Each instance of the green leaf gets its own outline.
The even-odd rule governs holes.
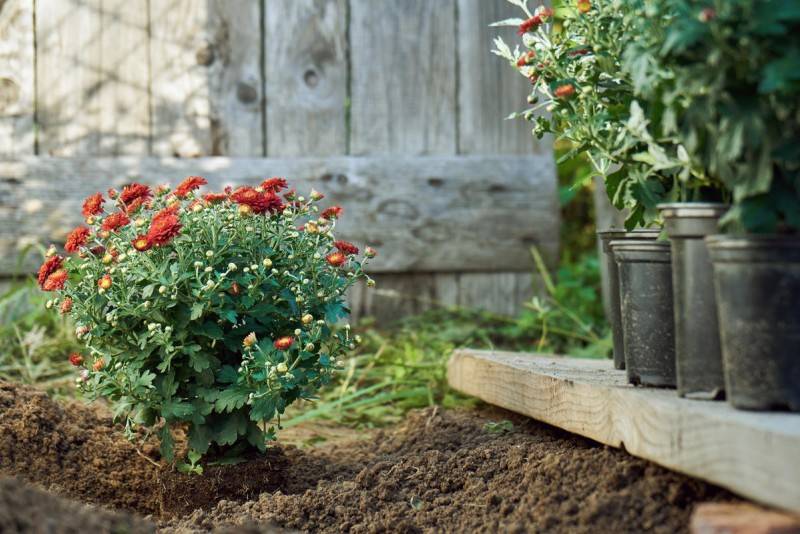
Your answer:
[[[269,396],[254,399],[250,411],[250,419],[255,422],[268,421],[274,417],[276,408],[274,399]]]
[[[191,329],[192,333],[213,339],[220,340],[224,339],[224,333],[220,326],[213,322],[207,321],[199,325],[192,325]]]
[[[235,387],[231,387],[231,388],[220,391],[217,395],[215,403],[215,410],[218,412],[232,412],[233,410],[241,408],[247,400],[248,394],[245,392]]]
[[[236,383],[238,379],[238,373],[237,369],[230,365],[223,365],[220,369],[217,375],[217,381],[221,383],[226,384]]]
[[[172,462],[174,459],[174,441],[170,431],[169,424],[165,423],[160,432],[160,451],[162,458],[168,462]]]
[[[205,306],[203,302],[196,302],[191,306],[191,311],[190,320],[194,321],[202,316]]]
[[[189,446],[201,454],[205,454],[209,448],[211,441],[211,435],[208,427],[201,424],[193,424],[189,433]]]
[[[167,421],[178,420],[182,420],[193,414],[194,408],[191,403],[173,400],[168,400],[163,403],[161,409],[161,414]]]

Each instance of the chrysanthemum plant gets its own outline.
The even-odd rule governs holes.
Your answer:
[[[184,429],[193,461],[206,453],[225,454],[251,446],[262,451],[275,436],[276,424],[288,405],[301,398],[312,398],[316,390],[331,379],[342,357],[359,341],[346,324],[339,329],[333,324],[348,315],[343,293],[360,279],[373,286],[363,269],[364,260],[376,254],[369,246],[361,257],[355,245],[334,239],[333,232],[342,208],[334,206],[320,211],[318,204],[323,195],[313,190],[306,199],[289,190],[283,178],[267,179],[259,186],[202,195],[197,190],[207,182],[199,177],[189,177],[173,190],[134,183],[117,192],[91,195],[82,206],[86,224],[75,229],[65,243],[66,259],[51,248],[38,276],[43,290],[57,293],[48,305],[72,316],[87,351],[69,358],[79,369],[78,386],[89,399],[101,397],[109,400],[130,437],[158,431],[163,459],[174,461],[173,429]]]
[[[677,140],[686,150],[683,160],[700,162],[693,169],[721,181],[733,194],[734,205],[723,220],[730,230],[740,232],[800,232],[800,68],[800,2],[792,0],[625,0],[626,9],[638,8],[637,37],[625,53],[625,65],[632,73],[637,98],[660,114],[651,119],[660,123],[664,134]]]
[[[670,139],[659,137],[648,130],[649,123],[634,97],[631,77],[623,67],[623,54],[628,43],[636,37],[636,9],[627,9],[622,0],[569,0],[554,2],[555,8],[542,7],[530,12],[527,0],[507,0],[522,9],[526,18],[515,18],[497,22],[496,26],[516,26],[522,41],[513,51],[501,38],[496,38],[494,53],[508,60],[511,66],[531,81],[533,88],[528,100],[532,107],[521,113],[512,114],[534,122],[533,132],[538,138],[548,133],[569,141],[574,148],[561,159],[569,159],[579,153],[587,154],[597,173],[604,178],[611,202],[618,208],[630,210],[626,225],[630,228],[651,224],[659,216],[655,206],[661,202],[680,199],[690,189],[701,186],[676,154],[686,153]],[[549,111],[548,116],[536,113],[542,109]]]

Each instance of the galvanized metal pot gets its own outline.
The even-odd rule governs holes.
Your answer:
[[[626,371],[629,382],[636,385],[671,387],[676,386],[674,339],[674,327],[670,244],[666,241],[642,240],[612,241],[610,245],[618,265]]]
[[[609,286],[611,309],[608,319],[612,327],[614,365],[615,369],[625,369],[625,357],[620,304],[620,294],[618,268],[609,244],[613,240],[619,241],[624,240],[640,240],[657,239],[660,233],[659,229],[641,229],[628,232],[620,229],[612,229],[597,232],[602,244],[602,248],[609,275]]]
[[[676,369],[678,395],[690,398],[712,400],[724,397],[724,377],[713,282],[713,270],[704,237],[718,233],[718,220],[730,208],[724,203],[664,203],[658,207],[665,221],[665,229],[671,243],[673,302],[674,308]]]
[[[732,405],[738,408],[759,410],[782,409],[800,411],[800,236],[765,235],[738,237],[718,235],[706,238],[713,265],[722,352],[725,368],[726,394]]]

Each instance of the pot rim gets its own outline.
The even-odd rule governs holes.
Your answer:
[[[623,240],[627,240],[640,238],[643,236],[648,236],[652,235],[656,237],[661,234],[662,230],[661,228],[638,228],[630,231],[623,229],[616,229],[613,228],[609,229],[596,231],[596,233],[601,239],[608,240],[618,239]]]
[[[664,218],[709,218],[718,219],[730,209],[730,204],[715,202],[673,202],[658,204],[656,207]]]
[[[671,251],[671,242],[664,240],[625,240],[611,241],[609,245],[615,253],[619,251],[644,252],[663,253]]]
[[[774,248],[796,249],[800,249],[800,235],[774,234],[714,234],[705,238],[708,247],[720,250],[776,249]]]

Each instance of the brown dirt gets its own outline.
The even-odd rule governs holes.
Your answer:
[[[500,410],[454,412],[431,409],[410,414],[399,427],[370,435],[367,439],[303,450],[291,447],[273,453],[269,460],[216,469],[210,482],[197,479],[183,486],[181,503],[191,502],[188,496],[201,495],[193,504],[203,504],[205,509],[162,519],[161,528],[174,533],[203,531],[284,532],[283,528],[317,532],[686,532],[695,502],[736,500],[724,490],[669,471],[619,451]],[[156,468],[139,456],[112,425],[90,408],[78,404],[60,405],[31,389],[0,383],[0,473],[17,475],[67,497],[147,514],[156,513],[167,488],[181,490],[180,478],[171,478],[172,484],[161,486]],[[514,430],[499,434],[486,431],[487,420],[512,419]]]

